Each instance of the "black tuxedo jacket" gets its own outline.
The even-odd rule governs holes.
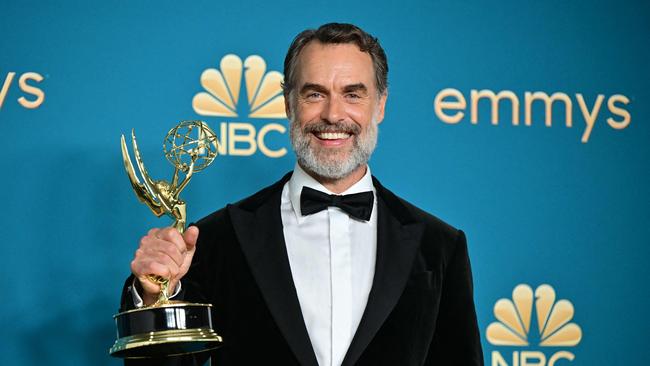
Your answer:
[[[464,234],[394,195],[373,178],[377,193],[378,215],[377,255],[374,279],[364,314],[343,362],[343,366],[360,365],[376,366],[439,365],[456,365],[461,366],[484,365],[473,300],[472,279]],[[179,297],[187,301],[213,304],[215,329],[224,338],[224,346],[211,353],[212,365],[291,365],[318,366],[303,319],[292,277],[285,245],[280,211],[281,191],[291,174],[287,174],[283,179],[248,198],[218,211],[196,223],[201,231],[191,269],[185,277]],[[172,364],[201,364],[208,356],[201,355],[165,360]],[[133,308],[130,291],[131,278],[126,281],[122,299],[122,310]],[[162,360],[134,361],[126,364],[162,364]]]

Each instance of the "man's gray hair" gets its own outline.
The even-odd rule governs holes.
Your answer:
[[[388,67],[386,55],[378,40],[355,25],[338,23],[329,23],[321,26],[317,29],[309,29],[302,32],[296,36],[288,50],[284,63],[284,82],[282,86],[284,92],[285,98],[289,98],[293,90],[296,86],[296,69],[298,57],[303,48],[310,42],[315,40],[324,44],[345,44],[350,43],[355,44],[359,47],[360,51],[368,53],[371,57],[374,68],[376,88],[381,96],[387,91],[387,81]]]

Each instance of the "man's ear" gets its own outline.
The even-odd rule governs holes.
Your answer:
[[[291,109],[290,102],[291,104],[290,97],[290,93],[284,93],[284,97],[285,113],[288,119],[291,120],[292,118],[291,113]]]
[[[386,89],[379,97],[377,108],[376,120],[377,124],[381,123],[382,122],[384,118],[385,108],[386,103],[388,94],[388,89]]]

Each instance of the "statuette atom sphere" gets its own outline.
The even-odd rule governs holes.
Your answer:
[[[201,121],[183,121],[169,131],[163,143],[163,149],[165,156],[170,163],[182,172],[187,173],[192,162],[194,163],[193,170],[197,172],[202,170],[212,163],[217,154],[217,138],[215,134],[205,122]]]

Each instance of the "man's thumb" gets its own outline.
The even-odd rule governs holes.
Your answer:
[[[198,227],[194,226],[190,226],[183,234],[183,238],[187,246],[187,249],[190,251],[194,250],[199,233],[199,231]]]

